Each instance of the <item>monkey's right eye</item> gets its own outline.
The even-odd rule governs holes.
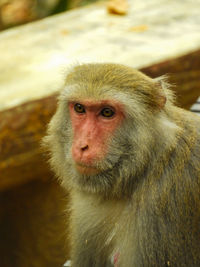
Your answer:
[[[83,105],[78,103],[77,102],[74,106],[74,110],[78,113],[85,113],[85,109]]]

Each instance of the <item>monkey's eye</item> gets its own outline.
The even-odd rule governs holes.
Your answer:
[[[74,106],[74,110],[78,113],[85,113],[85,109],[83,105],[78,103],[77,102]]]
[[[115,112],[110,108],[106,108],[102,109],[100,113],[103,117],[110,118],[114,116]]]

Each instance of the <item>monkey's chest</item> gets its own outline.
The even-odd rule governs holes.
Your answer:
[[[110,208],[106,207],[104,208],[104,212],[100,212],[97,217],[99,217],[99,223],[97,227],[99,231],[101,238],[101,244],[98,244],[109,253],[109,257],[115,266],[117,266],[117,262],[121,261],[123,257],[127,258],[127,251],[130,251],[130,247],[134,250],[134,239],[135,241],[133,227],[134,220],[132,215],[129,210],[125,207],[116,203],[114,208],[110,206]]]

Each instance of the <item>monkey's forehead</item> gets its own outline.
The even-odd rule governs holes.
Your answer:
[[[132,91],[133,89],[142,85],[147,87],[152,85],[155,81],[141,72],[137,70],[130,67],[118,64],[106,63],[92,63],[90,64],[84,64],[76,66],[71,69],[66,76],[66,85],[81,83],[82,84],[92,85],[96,90],[101,88],[102,86],[107,85],[120,90],[128,90]]]
[[[130,97],[127,92],[118,92],[120,91],[115,88],[111,88],[110,86],[103,86],[100,88],[96,88],[94,87],[90,84],[76,84],[72,85],[66,85],[63,89],[60,95],[60,99],[62,100],[73,101],[81,100],[90,99],[93,101],[97,101],[114,100],[117,102],[126,102]]]
[[[76,66],[71,69],[66,76],[64,91],[65,97],[75,97],[83,98],[87,97],[96,98],[99,100],[111,97],[117,100],[123,95],[125,97],[129,97],[134,94],[134,97],[136,97],[135,93],[139,90],[145,91],[151,94],[156,82],[141,72],[130,67],[118,64],[106,63],[91,63],[89,64],[84,64]]]

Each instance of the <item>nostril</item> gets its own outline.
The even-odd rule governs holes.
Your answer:
[[[88,149],[89,148],[87,144],[86,146],[82,147],[81,150],[84,151]]]

